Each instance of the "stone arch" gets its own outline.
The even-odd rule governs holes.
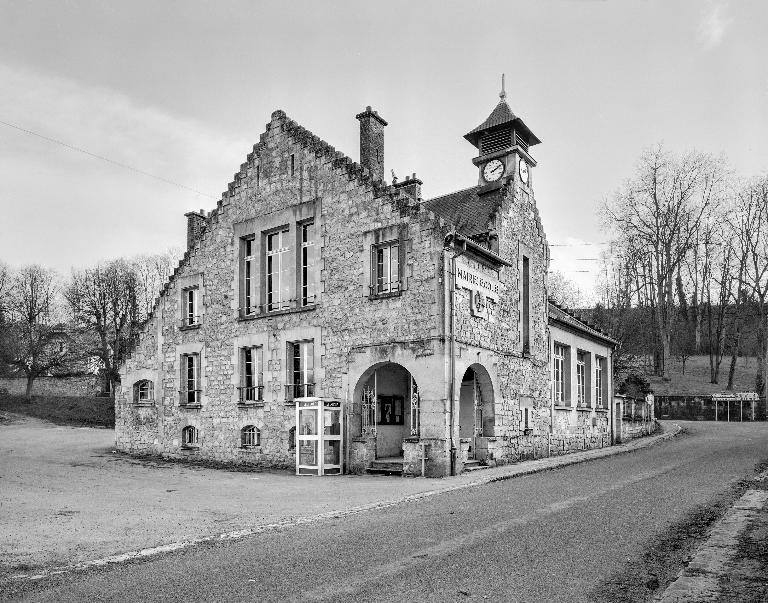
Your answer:
[[[376,457],[398,456],[402,454],[402,441],[418,430],[418,410],[411,412],[411,403],[412,387],[418,388],[418,382],[409,369],[397,362],[385,361],[373,364],[364,371],[357,380],[353,393],[351,411],[348,416],[350,434],[354,437],[364,437],[363,430],[363,398],[365,390],[374,390],[377,400],[375,417],[371,417],[376,428]]]
[[[459,392],[459,437],[472,437],[476,436],[487,437],[495,437],[495,393],[492,377],[481,363],[471,363],[464,371],[461,378]],[[475,396],[478,400],[475,408]]]

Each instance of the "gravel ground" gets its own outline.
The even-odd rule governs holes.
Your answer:
[[[238,472],[153,460],[137,459],[113,452],[114,430],[58,426],[35,419],[9,415],[0,425],[0,578],[46,567],[69,565],[124,552],[223,533],[236,529],[390,499],[394,494],[405,495],[435,489],[441,480],[402,479],[393,484],[393,478],[369,476],[341,476],[325,479],[295,476],[287,472]]]

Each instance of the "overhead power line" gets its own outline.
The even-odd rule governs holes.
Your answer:
[[[87,150],[65,142],[22,127],[15,124],[0,120],[0,124],[17,130],[66,148],[106,162],[111,164],[134,172],[186,190],[207,198],[216,199],[216,197],[207,194],[188,186],[163,177],[145,171]]]

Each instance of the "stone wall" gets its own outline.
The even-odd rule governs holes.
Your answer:
[[[39,377],[33,381],[32,395],[40,396],[87,397],[96,395],[99,391],[98,377],[91,375],[83,376],[55,377]],[[26,395],[27,378],[0,378],[0,392],[6,392],[12,395]]]
[[[443,234],[433,232],[440,222],[408,196],[371,180],[368,173],[277,111],[220,203],[162,294],[135,350],[122,368],[122,386],[116,397],[117,446],[124,451],[172,456],[196,456],[230,462],[264,466],[293,466],[295,452],[290,446],[290,430],[295,424],[295,407],[286,398],[288,342],[313,339],[316,395],[344,399],[356,383],[347,383],[350,352],[358,348],[375,349],[387,342],[397,342],[411,354],[434,354],[432,343],[441,336],[439,269]],[[260,237],[266,229],[288,226],[292,237],[297,224],[310,220],[315,221],[316,304],[302,308],[293,285],[289,309],[244,319],[239,313],[241,301],[240,237],[250,234]],[[381,231],[394,226],[405,253],[402,294],[371,299],[366,264],[371,250],[363,244],[364,233]],[[239,348],[245,345],[261,345],[263,357],[264,404],[246,407],[238,405]],[[200,354],[202,397],[200,408],[185,408],[179,404],[182,353]],[[181,289],[188,286],[199,286],[202,322],[196,329],[179,329]],[[154,382],[155,399],[150,403],[137,405],[131,387],[141,378]],[[262,446],[245,451],[240,446],[240,429],[253,424],[260,430]],[[182,449],[180,432],[188,424],[198,428],[199,448]]]

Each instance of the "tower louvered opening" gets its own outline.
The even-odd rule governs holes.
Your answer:
[[[515,133],[515,144],[520,147],[526,151],[528,150],[528,142],[524,139],[516,132]]]
[[[509,129],[486,133],[483,137],[481,143],[482,146],[481,151],[482,154],[489,154],[512,146],[512,133]]]

